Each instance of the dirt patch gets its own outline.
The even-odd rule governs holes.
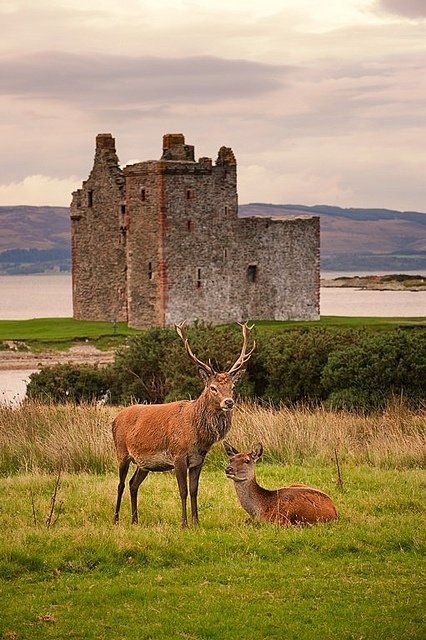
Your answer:
[[[36,353],[13,350],[4,350],[0,351],[0,370],[38,369],[42,367],[58,364],[97,364],[102,367],[114,361],[115,351],[102,351],[91,345],[74,345],[66,352],[50,351],[40,353]]]

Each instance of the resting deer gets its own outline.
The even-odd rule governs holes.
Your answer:
[[[334,505],[330,497],[321,491],[302,484],[294,484],[275,490],[267,490],[256,483],[255,466],[258,459],[262,456],[263,448],[261,443],[256,444],[250,452],[240,453],[225,441],[224,447],[227,454],[230,459],[230,463],[225,472],[228,478],[234,480],[234,486],[241,505],[249,514],[252,518],[275,523],[284,526],[288,526],[300,524],[311,524],[333,520],[337,518],[337,513]]]
[[[114,420],[112,429],[119,467],[119,481],[114,521],[118,523],[120,506],[130,462],[136,463],[137,467],[129,483],[130,489],[132,516],[132,523],[138,524],[137,495],[139,487],[150,471],[157,472],[175,470],[182,506],[182,526],[187,527],[187,513],[188,475],[191,506],[192,522],[198,525],[198,514],[197,497],[200,473],[207,453],[213,444],[224,438],[230,429],[234,402],[233,391],[235,382],[244,372],[244,367],[254,350],[255,341],[250,351],[247,351],[247,340],[252,327],[242,323],[243,344],[240,356],[227,372],[216,372],[211,365],[203,362],[194,355],[184,332],[184,323],[176,326],[177,333],[183,341],[190,359],[197,365],[199,374],[205,385],[201,395],[195,400],[183,400],[165,404],[149,405],[133,405],[121,411]]]

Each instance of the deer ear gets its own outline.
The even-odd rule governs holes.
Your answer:
[[[251,452],[250,455],[254,461],[257,461],[262,456],[263,452],[263,447],[262,443],[256,443],[253,447]]]
[[[225,451],[229,458],[231,458],[239,453],[238,452],[238,451],[227,442],[225,441],[224,440],[223,444]]]
[[[198,370],[198,374],[201,380],[205,383],[208,381],[211,376],[209,376],[209,375],[203,368],[199,367]]]

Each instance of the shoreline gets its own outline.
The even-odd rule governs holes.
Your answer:
[[[359,275],[346,277],[339,276],[334,278],[320,278],[320,287],[325,288],[344,288],[360,290],[381,291],[404,291],[417,292],[426,290],[425,283],[425,278],[421,277],[408,277],[401,280],[396,277],[391,279],[386,276],[374,276],[376,275],[360,276]]]
[[[102,351],[91,345],[76,345],[71,347],[68,351],[49,351],[37,353],[14,350],[12,349],[0,351],[0,371],[15,370],[36,370],[42,367],[51,366],[58,364],[73,364],[71,365],[85,364],[105,366],[113,362],[115,354],[115,351]]]

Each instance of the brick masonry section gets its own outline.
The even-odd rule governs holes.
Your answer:
[[[207,156],[194,161],[194,146],[186,145],[183,134],[166,134],[163,139],[163,152],[161,160],[137,163],[120,169],[112,134],[98,134],[94,165],[89,177],[73,195],[71,207],[74,318],[93,320],[127,320],[131,327],[167,326],[183,320],[192,321],[199,319],[216,323],[263,319],[319,319],[320,243],[319,217],[306,216],[290,219],[254,217],[238,219],[237,167],[232,148],[220,147],[215,165]]]

